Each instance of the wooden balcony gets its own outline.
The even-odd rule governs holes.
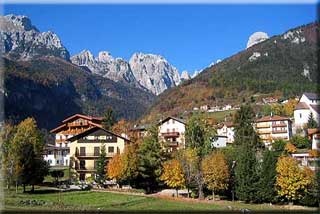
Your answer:
[[[82,127],[87,126],[90,124],[86,122],[82,122],[84,123],[68,123],[68,126],[71,127]]]
[[[166,133],[161,133],[163,137],[167,138],[178,137],[179,137],[180,133],[178,132],[164,132]]]
[[[273,122],[272,127],[287,127],[287,124],[285,123],[277,123],[279,124],[274,123]]]
[[[273,130],[272,133],[274,134],[278,134],[287,133],[287,130]]]

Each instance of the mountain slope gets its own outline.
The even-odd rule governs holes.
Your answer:
[[[113,108],[118,118],[134,119],[143,114],[154,98],[152,94],[128,85],[118,83],[103,77],[86,72],[79,67],[72,64],[60,58],[54,57],[43,57],[26,61],[13,61],[8,59],[4,59],[5,73],[5,115],[8,120],[19,121],[28,116],[32,116],[36,118],[40,127],[49,129],[55,126],[66,117],[75,113],[83,113],[93,115],[102,115],[108,106]]]
[[[167,91],[160,95],[155,103],[144,118],[144,120],[151,120],[164,115],[178,115],[186,111],[189,111],[196,107],[207,104],[212,106],[226,104],[239,104],[246,100],[255,99],[259,99],[259,95],[268,94],[277,94],[285,98],[292,96],[299,95],[305,91],[316,91],[319,78],[317,64],[318,60],[317,55],[319,49],[317,42],[319,39],[319,23],[312,23],[288,31],[282,35],[272,37],[232,56],[212,66],[207,68],[195,78],[185,82],[177,87]]]

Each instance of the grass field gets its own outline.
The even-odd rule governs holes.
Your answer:
[[[202,211],[235,210],[245,209],[254,210],[278,210],[281,208],[264,204],[260,205],[246,204],[238,202],[223,201],[211,202],[200,202],[196,200],[190,201],[183,201],[170,198],[162,198],[138,195],[131,195],[106,192],[82,191],[76,192],[50,193],[39,190],[32,194],[30,193],[15,193],[14,191],[10,191],[5,192],[5,210],[9,211],[12,210],[40,210],[44,211],[49,210],[72,211],[70,210],[79,211],[96,211],[100,210],[117,211]]]

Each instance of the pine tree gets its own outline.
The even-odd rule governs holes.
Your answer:
[[[110,106],[106,111],[103,118],[102,123],[103,128],[107,130],[111,130],[112,127],[115,123],[116,122],[114,113],[112,108]]]
[[[260,142],[259,137],[256,133],[252,125],[253,123],[254,113],[252,109],[249,105],[241,106],[240,110],[236,113],[235,120],[236,127],[235,128],[235,140],[234,142],[237,147],[238,153],[238,157],[236,158],[235,173],[235,191],[236,195],[239,199],[247,202],[252,201],[256,199],[258,176],[257,170],[258,164],[257,157],[257,150],[262,147]]]
[[[308,128],[318,128],[318,125],[314,118],[313,114],[311,111],[308,118],[307,127]]]
[[[106,150],[105,145],[102,145],[100,149],[100,153],[99,157],[97,161],[96,177],[96,181],[100,184],[102,184],[105,180],[105,176],[106,174],[105,169],[107,160],[106,155]]]
[[[140,185],[149,193],[153,191],[158,185],[159,178],[161,174],[162,170],[162,149],[160,143],[158,139],[158,130],[156,126],[153,126],[149,131],[149,136],[145,137],[139,146],[138,153],[138,168],[139,176],[141,180]]]

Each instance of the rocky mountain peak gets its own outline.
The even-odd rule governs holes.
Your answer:
[[[264,32],[256,32],[252,34],[249,38],[247,43],[247,47],[245,48],[248,48],[265,40],[269,38],[268,34]]]
[[[108,62],[113,60],[115,59],[111,56],[110,52],[105,51],[101,51],[100,53],[99,51],[98,57],[98,61],[103,62]]]
[[[191,79],[191,77],[188,72],[189,71],[184,70],[184,72],[183,70],[180,77],[181,81],[183,81]]]
[[[0,16],[0,36],[1,44],[4,44],[1,50],[3,54],[10,58],[23,60],[27,60],[31,59],[35,57],[44,56],[56,56],[64,59],[69,61],[69,53],[62,43],[58,36],[54,33],[50,31],[46,32],[40,32],[36,27],[32,25],[31,21],[28,17],[24,16],[16,15],[7,15],[5,16]]]

